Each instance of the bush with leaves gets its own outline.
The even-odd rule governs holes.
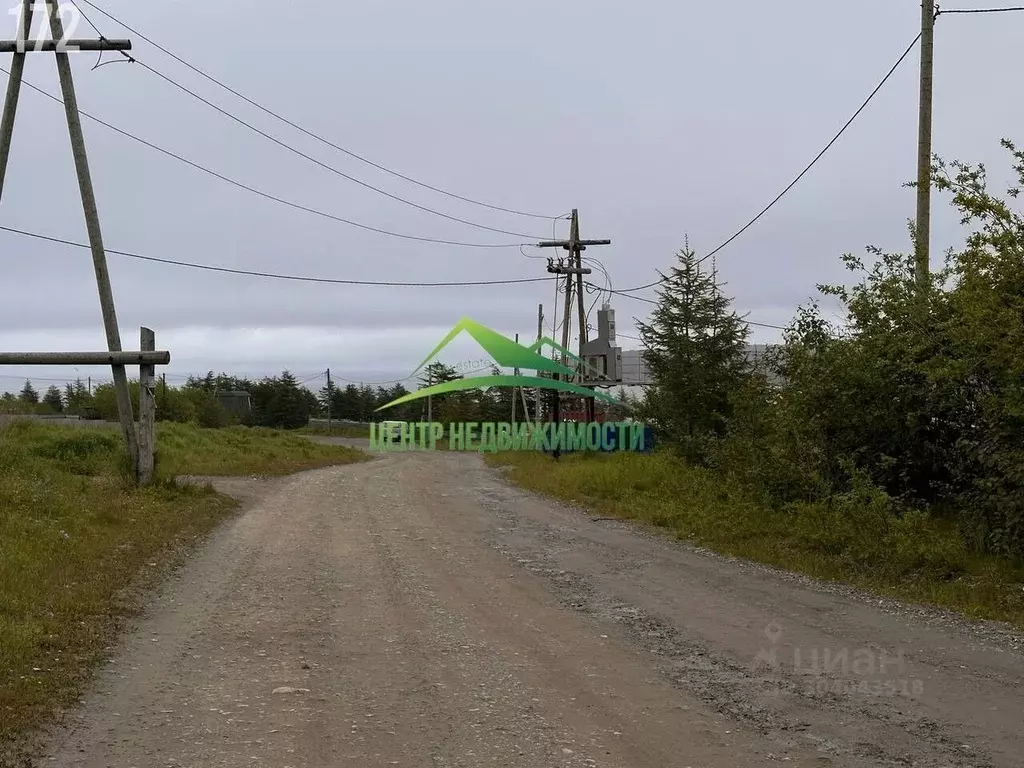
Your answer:
[[[830,494],[849,491],[852,468],[894,499],[899,510],[925,505],[940,513],[956,510],[969,543],[976,549],[1024,558],[1024,363],[1024,217],[988,191],[984,168],[938,162],[933,171],[936,189],[952,193],[953,203],[971,232],[962,251],[949,251],[944,268],[933,273],[922,291],[915,278],[913,256],[870,249],[871,265],[848,254],[844,263],[860,279],[851,286],[820,286],[822,292],[839,300],[847,312],[843,327],[830,328],[815,303],[805,308],[788,332],[781,365],[786,381],[772,409],[771,427],[752,433],[767,455],[814,456],[818,475]],[[1020,185],[1024,185],[1024,154],[1006,141]],[[800,440],[788,441],[787,430],[803,433]],[[773,488],[773,496],[787,498],[786,488]],[[792,479],[794,494],[803,492]]]

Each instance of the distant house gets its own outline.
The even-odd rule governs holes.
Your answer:
[[[252,406],[250,393],[242,391],[217,391],[215,396],[219,404],[229,413],[244,421],[248,419],[252,413]]]

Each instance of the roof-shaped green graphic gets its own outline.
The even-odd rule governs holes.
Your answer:
[[[526,347],[464,316],[446,336],[426,357],[414,370],[413,375],[420,370],[457,336],[464,331],[474,338],[499,366],[509,368],[518,368],[571,375],[576,372],[539,354],[532,348]]]
[[[604,374],[594,366],[591,366],[578,356],[548,337],[542,337],[528,347],[540,354],[543,347],[549,347],[575,361],[585,370],[597,378],[603,378]]]
[[[539,350],[545,344],[583,364],[580,358],[549,339],[543,338],[530,347],[524,346],[464,316],[454,327],[414,370],[413,375],[419,371],[453,340],[460,332],[467,331],[500,367],[550,372],[570,377],[575,375],[576,371],[547,358]],[[423,388],[399,398],[376,409],[380,411],[400,404],[434,395],[473,389],[487,389],[495,386],[526,387],[557,390],[614,402],[615,398],[605,393],[595,391],[569,381],[537,376],[507,375],[489,375],[454,380]]]
[[[592,397],[614,403],[618,402],[615,398],[602,392],[597,392],[570,382],[545,378],[525,376],[502,375],[500,376],[484,376],[455,380],[424,388],[401,397],[377,409],[382,410],[397,405],[430,396],[472,389],[485,389],[496,386],[511,386],[550,389],[573,393],[586,397]]]

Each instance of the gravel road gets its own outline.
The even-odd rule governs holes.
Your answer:
[[[326,469],[277,480],[228,479],[215,483],[246,500],[246,512],[223,527],[155,597],[146,615],[100,673],[93,690],[52,741],[43,764],[97,768],[210,767],[465,766],[619,768],[791,766],[1011,768],[1024,765],[1024,641],[1005,627],[964,623],[944,613],[892,603],[702,552],[629,524],[603,519],[512,488],[475,456],[444,453],[387,455],[365,464]]]

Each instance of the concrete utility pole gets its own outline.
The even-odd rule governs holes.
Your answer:
[[[582,346],[586,341],[586,330],[582,275],[591,273],[591,269],[582,267],[582,252],[589,246],[610,245],[612,240],[604,239],[582,240],[579,235],[579,226],[578,209],[573,209],[571,218],[570,235],[569,240],[541,241],[537,246],[543,248],[559,247],[569,252],[568,266],[560,259],[557,266],[549,258],[548,271],[553,274],[566,275],[566,293],[564,322],[562,332],[562,349],[568,348],[571,324],[570,316],[574,274],[576,279],[580,329],[580,350],[582,359]],[[556,425],[560,419],[560,397],[556,389],[554,393],[554,417]],[[568,362],[564,350],[561,359],[563,367]],[[556,449],[554,453],[555,458],[559,458],[560,452]],[[556,380],[560,375],[555,373]]]
[[[97,51],[126,51],[132,48],[129,40],[67,40],[57,0],[46,0],[46,12],[52,40],[29,44],[33,0],[24,0],[17,39],[14,43],[0,43],[0,50],[9,49],[15,54],[5,99],[3,114],[0,118],[0,197],[2,197],[20,91],[25,56],[28,52],[49,51],[54,53],[61,87],[71,145],[92,255],[108,349],[111,353],[119,353],[122,349],[94,191],[88,161],[68,51],[88,50]],[[139,476],[139,445],[125,365],[119,362],[112,362],[111,366],[120,421],[132,467]]]
[[[937,14],[937,6],[933,5],[932,0],[922,0],[921,59],[920,80],[917,194],[915,274],[919,290],[925,290],[930,282],[930,209],[932,142],[933,63],[934,43],[934,27]]]

